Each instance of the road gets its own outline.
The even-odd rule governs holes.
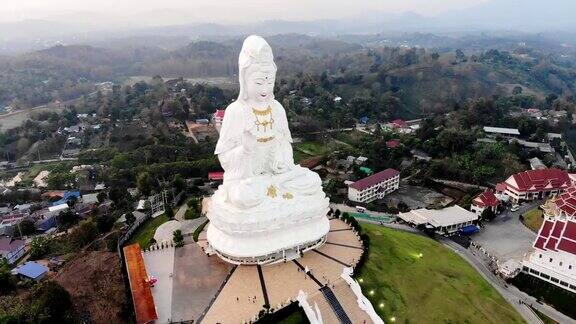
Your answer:
[[[74,103],[82,98],[82,96],[77,98],[71,99],[63,102],[57,103],[49,103],[28,109],[23,109],[12,112],[5,114],[0,114],[0,131],[6,131],[10,129],[18,127],[22,123],[29,119],[29,114],[33,112],[45,109],[58,110],[63,110],[67,106]],[[84,96],[91,97],[97,94],[97,91],[95,91]],[[21,121],[16,118],[20,117]],[[23,114],[25,114],[25,116],[19,116]],[[12,119],[13,121],[9,121]]]

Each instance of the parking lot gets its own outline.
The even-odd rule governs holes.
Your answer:
[[[443,194],[428,188],[420,186],[409,185],[407,182],[402,180],[398,190],[386,196],[384,200],[388,203],[394,204],[399,202],[403,202],[411,209],[425,208],[432,205],[435,206],[444,206],[453,201],[453,199]]]
[[[524,255],[532,250],[532,245],[537,235],[530,230],[520,222],[519,215],[533,209],[544,202],[540,200],[535,202],[524,203],[517,212],[512,212],[508,209],[497,216],[496,219],[489,223],[478,233],[472,236],[472,240],[480,245],[489,253],[498,259],[501,263],[511,259],[521,261]]]

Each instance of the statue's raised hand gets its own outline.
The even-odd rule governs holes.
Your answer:
[[[242,140],[242,144],[245,152],[252,153],[255,149],[257,144],[257,140],[256,136],[249,131],[245,131],[243,134]]]

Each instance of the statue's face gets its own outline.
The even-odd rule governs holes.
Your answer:
[[[274,98],[273,94],[276,72],[273,65],[253,65],[248,67],[245,81],[246,91],[249,100],[258,103],[264,103]]]

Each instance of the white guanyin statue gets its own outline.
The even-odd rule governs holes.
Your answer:
[[[322,244],[329,229],[329,224],[326,214],[328,210],[328,200],[322,190],[321,178],[315,173],[294,163],[291,136],[284,108],[274,97],[273,91],[277,69],[273,59],[272,49],[262,37],[252,35],[246,38],[239,56],[239,76],[240,90],[238,99],[227,107],[215,152],[225,172],[223,183],[214,194],[208,207],[207,215],[210,220],[207,235],[209,248],[228,261],[240,264],[265,264],[296,257],[302,252]]]

